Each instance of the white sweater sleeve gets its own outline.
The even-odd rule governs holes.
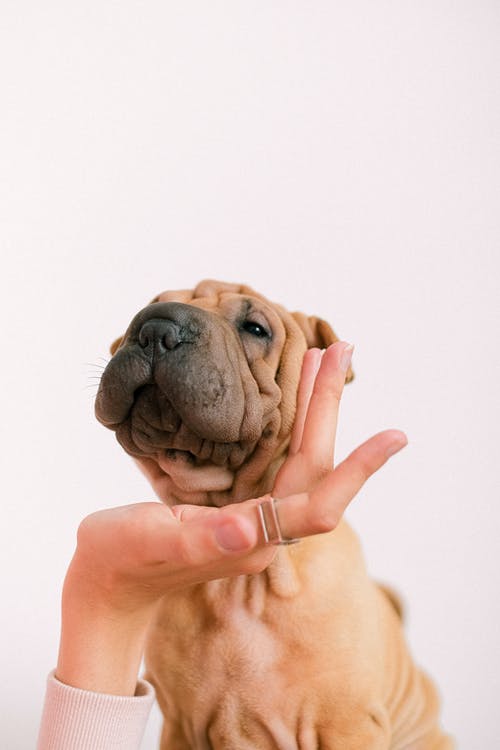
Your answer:
[[[138,681],[135,695],[131,697],[97,693],[68,686],[56,679],[52,671],[48,678],[44,704],[37,746],[37,750],[139,750],[146,724],[154,699],[154,688],[145,681]]]

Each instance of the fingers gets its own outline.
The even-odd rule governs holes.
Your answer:
[[[202,554],[206,553],[210,556],[212,551],[220,554],[221,549],[227,552],[246,552],[256,545],[258,535],[255,530],[255,526],[246,515],[239,512],[239,506],[233,505],[222,508],[182,504],[171,507],[171,511],[175,518],[182,523],[182,528],[185,533],[184,543],[186,548],[197,547],[201,541],[200,533],[203,529],[208,530],[207,539],[201,545]],[[191,544],[192,539],[197,533],[199,538]],[[189,545],[186,543],[189,536]]]
[[[285,538],[296,538],[330,531],[335,528],[347,507],[369,477],[384,465],[388,459],[407,444],[407,437],[399,430],[387,430],[374,436],[353,451],[335,470],[330,472],[311,492],[295,495],[279,501],[277,505],[277,512],[282,533]]]
[[[310,398],[302,435],[302,442],[299,450],[312,465],[320,465],[327,469],[333,466],[334,448],[339,407],[347,370],[352,356],[353,346],[344,342],[337,342],[329,347],[324,354],[314,385]]]
[[[217,578],[258,572],[268,565],[277,550],[260,544],[260,530],[256,514],[241,513],[239,504],[223,508],[188,506],[176,506],[172,509],[158,502],[148,502],[108,509],[89,515],[80,525],[78,535],[78,550],[87,568],[98,572],[98,580],[104,579],[112,571],[111,578],[118,591],[124,583],[139,584],[139,598],[143,601],[150,600],[172,589]]]
[[[312,348],[307,351],[304,357],[298,391],[297,398],[297,407],[291,439],[289,451],[291,455],[297,453],[301,446],[303,429],[312,392],[316,376],[320,366],[323,352],[317,348]]]
[[[171,508],[171,512],[183,525],[188,535],[199,532],[203,527],[209,530],[212,541],[204,550],[212,549],[216,552],[222,550],[226,552],[247,552],[255,546],[258,540],[258,536],[253,517],[241,512],[241,504],[232,504],[223,508],[189,505],[176,505]],[[216,545],[215,549],[212,543],[215,539]],[[195,541],[194,546],[199,542]]]
[[[259,531],[255,518],[249,518],[244,514],[234,513],[228,514],[216,513],[180,524],[171,538],[168,553],[160,570],[158,571],[161,588],[167,590],[207,581],[212,579],[258,572],[268,565],[276,551],[259,545]],[[164,543],[168,545],[169,540],[165,538]]]
[[[181,525],[181,542],[193,563],[200,564],[208,564],[213,561],[220,560],[221,552],[238,553],[248,552],[257,542],[257,531],[254,524],[250,523],[248,519],[235,513],[231,514],[216,513]]]
[[[208,569],[224,567],[225,560],[244,556],[256,546],[258,541],[258,530],[254,520],[236,512],[222,514],[219,509],[214,508],[212,513],[194,513],[190,520],[179,523],[169,529],[162,539],[163,551],[162,561],[168,564],[169,573],[177,578],[179,582],[186,583],[204,579]]]

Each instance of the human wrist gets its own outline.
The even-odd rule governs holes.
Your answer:
[[[134,695],[148,625],[154,612],[155,600],[133,589],[127,593],[125,585],[110,571],[101,571],[101,579],[92,565],[86,565],[77,552],[69,567],[63,587],[61,637],[56,676],[61,682],[87,690],[118,695]]]
[[[120,570],[115,561],[107,557],[100,559],[97,551],[84,544],[78,544],[67,571],[63,588],[63,603],[66,597],[69,601],[73,597],[85,597],[96,611],[101,611],[112,617],[119,614],[134,617],[146,612],[152,608],[162,593],[146,583],[141,577],[139,563],[130,570]]]

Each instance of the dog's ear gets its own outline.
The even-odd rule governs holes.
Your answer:
[[[110,352],[112,356],[115,354],[122,342],[123,338],[123,336],[121,336],[114,340],[110,346]]]
[[[305,335],[308,348],[317,347],[321,349],[325,349],[330,345],[340,340],[329,324],[324,320],[315,316],[308,316],[300,312],[291,313]],[[351,367],[349,367],[346,374],[346,383],[351,382],[354,377],[354,373]]]

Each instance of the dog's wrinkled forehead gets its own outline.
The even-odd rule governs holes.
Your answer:
[[[204,280],[191,290],[169,290],[159,293],[150,304],[175,302],[185,304],[214,313],[224,319],[241,332],[245,323],[260,326],[263,337],[267,333],[268,340],[263,353],[262,340],[255,350],[256,340],[247,338],[244,347],[248,359],[253,360],[252,354],[264,355],[269,364],[278,365],[279,356],[282,352],[287,338],[297,332],[302,335],[291,314],[246,285],[210,280]]]
[[[185,290],[169,290],[162,292],[155,297],[151,302],[178,302],[186,304],[192,304],[198,307],[210,309],[220,309],[223,305],[224,299],[232,298],[233,300],[238,299],[240,307],[244,308],[245,303],[249,308],[251,305],[250,299],[264,303],[268,302],[265,297],[246,285],[236,284],[211,280],[204,280],[197,285],[194,289]]]
[[[171,290],[164,291],[155,296],[151,302],[178,302],[218,312],[222,315],[235,319],[239,313],[241,317],[252,312],[259,319],[258,312],[265,312],[269,322],[274,321],[274,335],[281,328],[281,335],[275,336],[275,342],[283,345],[283,355],[289,355],[291,346],[284,346],[285,339],[291,344],[296,343],[297,337],[305,339],[305,348],[317,347],[325,348],[339,339],[329,324],[319,317],[298,312],[290,312],[280,305],[270,301],[266,297],[247,285],[220,281],[212,279],[204,279],[193,289]],[[113,355],[123,341],[123,337],[119,337],[109,348]],[[345,382],[350,382],[355,375],[349,366]]]

